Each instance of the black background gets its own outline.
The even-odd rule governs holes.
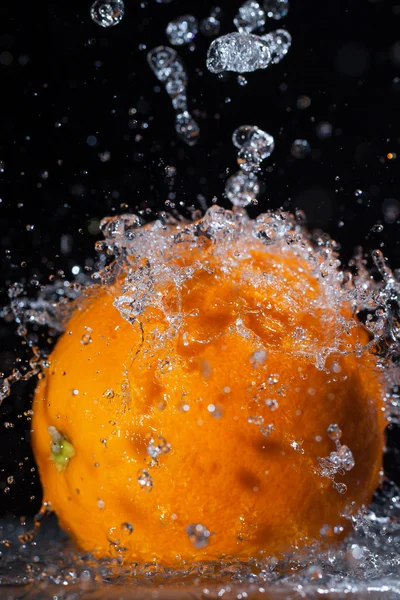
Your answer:
[[[175,137],[172,103],[146,64],[146,52],[156,45],[167,44],[164,28],[171,18],[190,12],[200,19],[208,15],[216,2],[176,0],[166,5],[126,0],[126,16],[116,28],[102,29],[90,20],[90,1],[59,0],[55,2],[0,2],[0,65],[2,98],[11,101],[0,113],[3,171],[0,175],[0,247],[2,304],[7,304],[6,291],[11,282],[23,281],[32,292],[32,282],[48,283],[49,277],[62,269],[69,280],[73,266],[92,265],[99,220],[106,215],[143,210],[152,217],[160,210],[172,210],[171,201],[183,214],[190,205],[201,209],[216,196],[219,204],[230,206],[223,196],[224,181],[236,168],[236,152],[231,142],[232,131],[241,124],[255,124],[274,135],[277,149],[263,164],[262,178],[266,188],[252,214],[271,208],[305,209],[310,228],[322,228],[341,244],[343,261],[347,261],[358,244],[367,251],[380,246],[394,268],[400,266],[399,219],[400,209],[400,147],[398,110],[400,99],[400,0],[367,0],[292,0],[290,14],[283,22],[268,21],[267,31],[284,25],[293,37],[292,49],[280,65],[248,75],[248,85],[240,88],[233,73],[221,80],[205,69],[205,58],[210,39],[199,34],[194,51],[186,47],[179,50],[189,72],[188,102],[201,127],[201,138],[197,146],[190,149]],[[22,514],[35,512],[40,504],[40,488],[29,446],[29,423],[22,413],[28,410],[33,384],[18,384],[0,410],[0,512]],[[24,362],[29,355],[15,334],[15,324],[1,322],[0,370],[9,375],[17,356]],[[399,481],[398,433],[389,431],[389,452],[386,457],[387,473]],[[223,12],[221,34],[233,31],[232,19],[240,4],[238,0],[220,0]],[[294,159],[289,152],[295,138],[307,138],[313,152],[303,160]],[[316,134],[317,124],[323,121],[333,124],[333,137],[321,141]],[[312,101],[307,109],[298,108],[298,98],[305,95]],[[166,178],[166,166],[176,166],[176,177]],[[88,135],[98,138],[95,147],[87,144]],[[102,162],[98,154],[110,152],[110,160]],[[376,224],[385,225],[380,233]],[[390,160],[388,153],[399,155]],[[15,483],[6,483],[12,475]]]

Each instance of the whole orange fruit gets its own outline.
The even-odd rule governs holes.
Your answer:
[[[308,239],[291,233],[271,244],[271,236],[242,216],[241,226],[233,219],[219,228],[203,224],[172,225],[142,233],[148,244],[133,246],[125,273],[119,275],[113,285],[95,287],[89,297],[78,305],[50,357],[50,365],[36,391],[32,429],[33,446],[44,490],[44,499],[52,504],[61,525],[81,547],[99,557],[120,555],[128,561],[175,565],[180,562],[234,557],[240,559],[284,552],[294,547],[340,539],[349,528],[349,516],[370,500],[380,478],[384,440],[383,386],[374,355],[366,348],[369,338],[344,297],[333,253],[313,250]],[[218,212],[208,218],[218,223]]]

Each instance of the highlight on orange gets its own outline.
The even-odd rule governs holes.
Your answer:
[[[338,258],[329,239],[312,240],[295,218],[285,213],[269,213],[251,221],[242,211],[231,212],[215,207],[193,224],[170,220],[141,227],[131,215],[105,220],[103,227],[109,251],[117,257],[113,268],[102,274],[110,281],[93,287],[75,309],[50,358],[50,364],[35,393],[32,438],[45,496],[62,525],[80,547],[98,557],[121,556],[124,561],[174,566],[191,561],[233,558],[242,560],[280,554],[304,546],[339,542],[350,529],[351,516],[369,502],[380,479],[384,441],[384,386],[368,334],[355,315],[351,284],[340,270]]]

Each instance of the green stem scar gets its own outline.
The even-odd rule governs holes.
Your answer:
[[[70,459],[75,456],[75,450],[73,446],[54,426],[48,427],[48,431],[51,437],[51,459],[55,464],[56,468],[58,472],[63,472],[67,467]]]

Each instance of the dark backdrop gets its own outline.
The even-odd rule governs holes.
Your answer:
[[[223,206],[229,205],[222,195],[227,174],[236,170],[236,152],[230,140],[233,129],[242,124],[256,124],[275,136],[276,151],[264,164],[262,178],[266,188],[253,214],[270,207],[302,208],[307,212],[310,228],[321,227],[339,241],[346,261],[360,243],[367,251],[380,246],[394,268],[399,266],[400,156],[398,107],[400,100],[400,0],[293,0],[289,16],[282,22],[293,36],[293,47],[280,65],[248,75],[248,85],[240,88],[233,73],[221,80],[206,71],[205,58],[210,39],[198,35],[195,50],[179,49],[189,71],[189,103],[201,126],[201,141],[190,149],[175,137],[172,105],[147,65],[146,52],[154,46],[167,43],[163,29],[171,18],[188,12],[204,18],[216,2],[176,0],[166,5],[126,0],[126,18],[116,28],[102,29],[89,19],[90,1],[59,0],[44,2],[0,2],[0,53],[1,95],[12,102],[0,112],[1,141],[0,203],[2,303],[7,304],[6,289],[14,281],[46,283],[59,269],[70,279],[72,267],[92,264],[99,220],[106,215],[147,209],[150,217],[173,201],[181,212],[185,207],[210,205],[214,195]],[[40,488],[29,446],[29,418],[23,414],[29,407],[33,383],[18,384],[0,410],[0,511],[31,514],[40,505]],[[24,364],[28,356],[11,323],[1,323],[0,370],[8,374],[19,356]],[[232,20],[240,0],[221,0],[223,34],[233,30]],[[290,156],[290,146],[295,138],[307,138],[313,152],[302,161]],[[395,430],[389,433],[388,473],[399,480]],[[324,120],[333,126],[332,138],[322,140],[317,137],[317,125]],[[176,166],[176,177],[166,178],[165,166]],[[307,96],[312,104],[302,109],[301,96]],[[97,138],[94,147],[87,143],[89,135]],[[108,151],[110,159],[104,162],[99,156]],[[268,30],[282,25],[270,20]]]

